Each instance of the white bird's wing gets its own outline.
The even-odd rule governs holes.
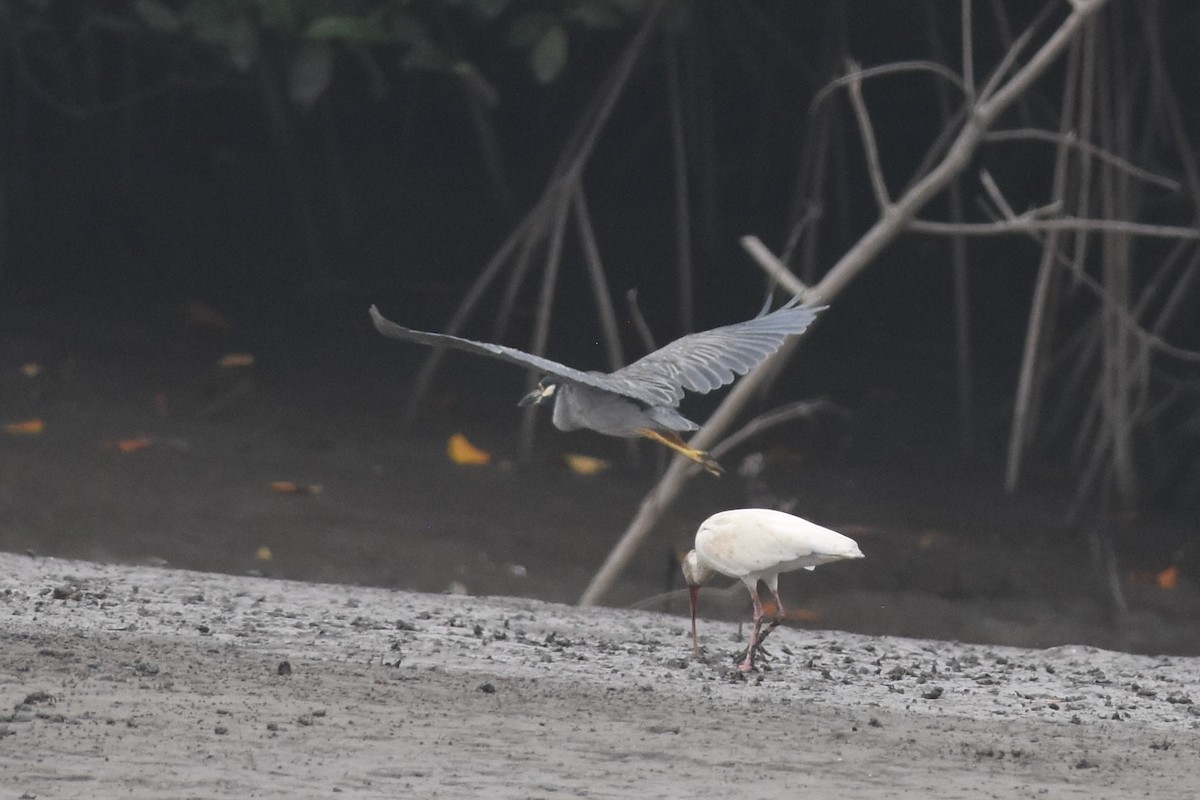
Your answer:
[[[767,509],[738,509],[715,514],[702,524],[696,536],[696,552],[716,570],[731,577],[743,577],[759,573],[774,573],[783,569],[808,568],[834,559],[862,557],[855,541],[836,532],[786,513]]]
[[[633,389],[653,395],[657,405],[677,406],[686,390],[706,393],[732,382],[736,376],[744,375],[776,351],[788,337],[805,331],[823,307],[798,306],[794,300],[775,311],[746,321],[684,336],[612,373],[607,389],[635,397]]]

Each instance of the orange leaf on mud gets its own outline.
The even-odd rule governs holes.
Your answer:
[[[462,433],[455,433],[449,438],[447,446],[448,457],[457,465],[485,465],[491,463],[491,454],[486,451],[480,449],[468,441]]]
[[[804,622],[809,623],[818,621],[820,618],[820,613],[809,609],[798,608],[785,610],[784,617],[786,621],[793,622]],[[773,600],[765,600],[763,604],[764,618],[772,618],[776,616],[777,612],[777,607]]]
[[[603,459],[586,455],[574,453],[566,453],[563,457],[567,465],[571,470],[580,475],[589,476],[597,474],[606,470],[611,466],[609,462]]]
[[[126,454],[133,453],[148,448],[153,444],[153,440],[147,437],[138,437],[126,439],[117,440],[112,444],[119,453]]]
[[[323,486],[319,484],[300,484],[290,481],[274,481],[269,484],[272,491],[283,494],[294,494],[303,495],[318,494],[323,490]]]
[[[270,548],[266,546],[260,546],[255,553],[255,558],[260,561],[269,561],[273,559],[273,554]]]
[[[6,424],[2,427],[6,433],[14,435],[31,436],[39,435],[45,431],[45,421],[39,418],[35,418]]]
[[[35,363],[26,363],[21,366],[20,370],[23,375],[28,378],[34,378],[39,376],[42,372],[42,365]]]
[[[1179,575],[1179,570],[1175,565],[1163,570],[1155,575],[1155,581],[1160,588],[1169,590],[1177,587]]]

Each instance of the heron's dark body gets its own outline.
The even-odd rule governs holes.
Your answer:
[[[696,430],[699,426],[672,408],[660,406],[649,406],[624,396],[583,385],[563,382],[558,385],[554,393],[553,425],[560,430],[571,431],[586,428],[608,435],[629,438],[638,437],[637,428],[661,431],[685,432]]]

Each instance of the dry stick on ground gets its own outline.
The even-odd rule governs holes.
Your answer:
[[[594,102],[587,108],[564,149],[540,199],[521,221],[489,261],[459,306],[443,332],[457,336],[477,304],[518,246],[525,246],[529,254],[555,212],[554,202],[561,200],[565,203],[571,188],[578,185],[600,132],[607,121],[650,34],[657,26],[665,0],[657,0],[644,15],[638,30],[612,69]],[[437,348],[430,354],[419,371],[405,415],[405,426],[410,426],[428,391],[433,377],[444,353],[444,348]]]
[[[1083,25],[1105,4],[1105,0],[1073,0],[1073,10],[1027,62],[1006,78],[996,75],[980,93],[942,160],[900,197],[883,210],[880,218],[805,296],[810,299],[829,303],[888,245],[905,230],[918,211],[970,163],[986,132],[1000,114],[1021,96],[1074,39]],[[681,458],[674,458],[658,484],[648,493],[626,531],[580,598],[581,605],[595,605],[602,599],[663,513],[677,497],[696,465]],[[801,340],[793,338],[768,360],[736,383],[703,427],[692,437],[691,446],[701,449],[711,447],[741,412],[774,362],[789,358]],[[1004,65],[1016,64],[1017,52],[1006,54]],[[1019,43],[1027,42],[1029,37],[1022,36]]]

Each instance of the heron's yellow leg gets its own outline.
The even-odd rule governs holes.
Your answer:
[[[711,474],[718,476],[722,475],[724,471],[717,461],[704,451],[690,447],[683,441],[679,435],[673,432],[663,432],[645,428],[640,428],[636,431],[644,437],[660,443],[677,452],[700,465]]]

